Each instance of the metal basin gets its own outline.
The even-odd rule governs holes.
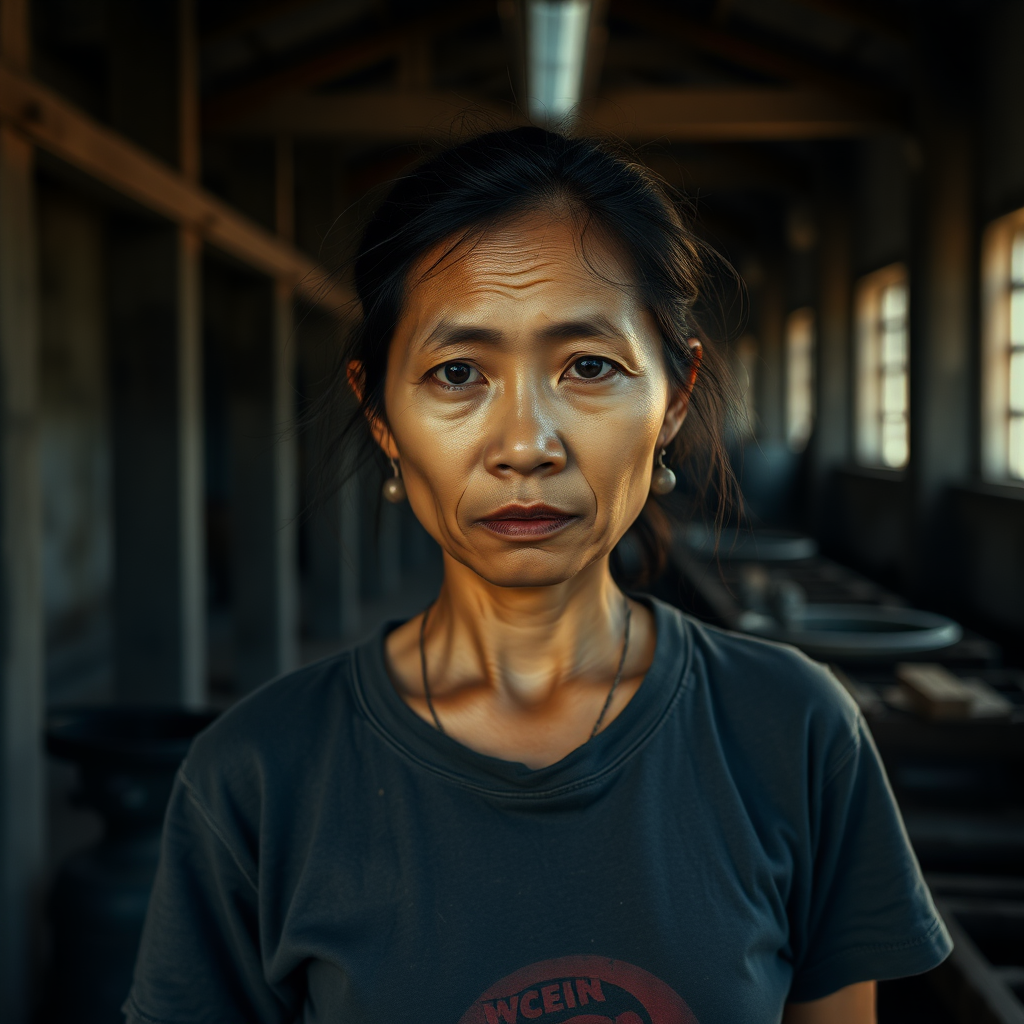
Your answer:
[[[943,649],[957,643],[963,636],[962,628],[954,621],[938,614],[914,609],[864,605],[810,604],[796,610],[786,623],[756,612],[743,612],[736,627],[742,631],[794,645],[816,658],[896,658]]]

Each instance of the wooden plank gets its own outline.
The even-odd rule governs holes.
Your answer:
[[[618,93],[585,106],[578,122],[582,130],[609,134],[635,141],[662,138],[681,141],[715,141],[786,140],[857,137],[879,131],[884,124],[856,104],[820,92],[776,87],[732,88],[647,89]],[[290,132],[297,137],[348,137],[386,141],[447,140],[478,131],[527,123],[510,109],[471,100],[456,93],[426,92],[369,91],[344,95],[279,97],[258,113],[234,121],[229,132],[241,135],[263,135]]]
[[[180,531],[181,699],[186,706],[200,709],[207,704],[206,579],[205,475],[203,396],[202,239],[191,225],[179,229],[177,297],[178,313],[178,489]],[[201,167],[201,145],[199,115],[199,68],[195,0],[179,0],[178,72],[180,153],[179,160],[182,175],[194,186],[198,185]]]
[[[896,666],[896,675],[902,687],[907,703],[923,717],[932,720],[975,718],[1007,718],[1013,713],[1013,704],[995,689],[980,679],[972,678],[962,679],[938,663],[901,663]]]
[[[330,276],[309,257],[256,224],[173,169],[74,107],[49,89],[0,62],[0,120],[11,125],[32,142],[159,215],[196,230],[204,240],[272,278],[288,280],[306,298],[341,310],[352,300],[350,295],[330,280]]]
[[[974,694],[961,680],[941,665],[932,663],[901,663],[896,666],[895,673],[910,703],[922,716],[932,720],[956,719],[969,717],[974,699]]]
[[[203,346],[201,241],[193,228],[183,226],[178,233],[177,327],[178,331],[178,389],[177,402],[178,460],[179,537],[181,681],[180,700],[186,707],[201,708],[207,706],[206,579],[205,472],[203,400]]]

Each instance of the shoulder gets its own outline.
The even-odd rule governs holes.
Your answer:
[[[338,747],[346,745],[346,733],[354,729],[355,703],[351,682],[353,651],[347,651],[269,681],[228,709],[195,739],[181,770],[182,780],[195,799],[206,806],[208,812],[218,817],[229,811],[251,818],[259,818],[261,806],[273,792],[279,794],[289,789],[289,781],[314,775],[318,763],[336,755]]]
[[[661,606],[679,621],[680,632],[690,646],[689,673],[694,699],[705,702],[717,726],[750,751],[761,749],[768,757],[809,757],[821,761],[825,774],[855,752],[863,737],[862,719],[857,706],[831,670],[790,646],[711,626],[665,605]]]

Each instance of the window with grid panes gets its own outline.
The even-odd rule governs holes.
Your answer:
[[[906,267],[902,264],[893,264],[867,275],[858,282],[855,304],[856,318],[855,441],[858,461],[865,465],[896,469],[906,466],[909,455],[909,383],[908,360],[909,338],[909,298]]]
[[[900,468],[907,464],[909,452],[908,390],[908,290],[905,282],[894,282],[882,288],[879,303],[879,320],[877,326],[879,350],[879,410],[880,460],[885,467]]]
[[[1018,230],[1014,235],[1011,253],[1007,390],[1007,472],[1010,477],[1017,480],[1024,480],[1024,230]]]

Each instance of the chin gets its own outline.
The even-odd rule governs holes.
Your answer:
[[[464,560],[465,564],[491,585],[509,588],[535,588],[557,586],[573,578],[592,561],[581,557],[579,552],[556,553],[534,549],[528,549],[487,556],[480,555]]]

